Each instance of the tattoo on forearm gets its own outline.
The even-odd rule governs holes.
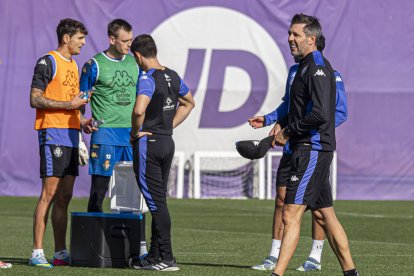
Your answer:
[[[50,99],[47,98],[42,95],[44,94],[38,91],[36,91],[31,93],[31,103],[32,107],[42,109],[63,109],[68,110],[73,109],[71,101],[58,101]]]
[[[53,100],[43,97],[37,97],[35,98],[34,99],[35,105],[39,107],[37,108],[47,108],[66,109],[71,109],[72,105],[71,106],[71,102],[67,101],[68,102],[61,101],[57,101]]]

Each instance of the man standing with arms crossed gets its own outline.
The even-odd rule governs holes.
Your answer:
[[[335,107],[336,93],[335,74],[330,64],[317,49],[316,42],[322,34],[322,28],[317,18],[297,13],[292,19],[288,39],[292,55],[299,60],[299,66],[291,88],[291,95],[289,103],[289,115],[278,121],[281,130],[275,133],[275,143],[280,146],[284,146],[288,141],[292,150],[292,164],[290,172],[290,181],[287,186],[283,214],[284,231],[279,258],[273,275],[283,275],[296,248],[299,238],[301,220],[306,209],[310,208],[314,217],[324,230],[331,246],[340,263],[344,275],[358,275],[350,253],[347,236],[335,215],[329,179],[329,171],[333,156],[333,152],[336,148],[335,133]]]
[[[35,128],[38,132],[40,151],[40,175],[42,179],[42,191],[34,213],[33,237],[34,241],[32,254],[28,265],[40,267],[51,268],[55,265],[69,265],[69,254],[66,249],[67,211],[72,195],[75,179],[78,174],[78,161],[79,130],[82,124],[89,132],[91,121],[81,118],[79,109],[86,104],[87,100],[80,98],[78,71],[78,66],[71,56],[80,54],[81,49],[85,44],[85,40],[88,33],[85,27],[81,22],[71,19],[62,19],[57,27],[57,33],[59,46],[56,51],[52,51],[39,59],[34,70],[30,95],[30,106],[36,109],[36,115]],[[53,202],[52,218],[55,246],[55,252],[52,264],[48,263],[43,250],[43,240],[50,208]]]
[[[129,142],[129,135],[131,128],[130,115],[133,109],[139,69],[133,57],[129,53],[133,37],[132,26],[126,21],[122,19],[114,19],[108,25],[107,30],[110,44],[107,50],[97,54],[85,64],[82,70],[80,86],[82,91],[91,91],[94,87],[94,92],[91,98],[91,106],[92,116],[95,121],[102,120],[103,124],[98,128],[94,128],[91,139],[89,173],[92,179],[87,212],[103,212],[102,206],[109,184],[115,164],[120,161],[133,161],[132,148]],[[145,238],[145,220],[142,220],[140,254],[147,254]]]
[[[273,221],[273,236],[271,250],[269,255],[261,264],[253,266],[252,269],[257,270],[272,270],[275,268],[279,254],[281,242],[283,234],[283,228],[282,213],[284,204],[284,200],[286,192],[286,186],[290,179],[291,157],[292,153],[287,143],[283,148],[283,154],[278,167],[276,179],[276,192],[275,207]],[[285,93],[282,99],[282,103],[272,112],[263,116],[257,116],[249,118],[248,122],[254,128],[260,128],[275,123],[280,118],[282,118],[288,114],[290,91],[292,83],[298,68],[298,64],[294,64],[289,70]],[[312,246],[307,260],[300,266],[296,270],[305,272],[315,270],[321,270],[321,258],[325,236],[322,228],[315,220],[312,216]],[[339,73],[335,71],[336,79],[336,102],[335,127],[341,125],[347,118],[347,104],[345,91],[343,82]],[[317,47],[318,51],[322,52],[325,46],[325,37],[322,35],[317,41]],[[273,135],[280,131],[280,125],[276,124],[268,135]]]
[[[171,220],[166,201],[168,177],[175,149],[175,145],[172,137],[173,129],[185,120],[195,105],[192,95],[187,86],[176,72],[160,64],[157,58],[157,47],[151,35],[142,34],[135,38],[132,44],[131,49],[137,63],[147,73],[140,76],[139,85],[134,109],[131,117],[132,123],[131,138],[134,148],[134,169],[138,185],[152,214],[151,243],[148,256],[133,261],[133,268],[138,269],[164,271],[174,271],[179,270],[172,252],[171,239]]]

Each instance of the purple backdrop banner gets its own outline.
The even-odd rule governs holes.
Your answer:
[[[241,0],[233,1],[211,0],[186,1],[178,0],[124,1],[44,0],[1,0],[0,5],[0,33],[2,40],[0,47],[0,86],[2,98],[0,113],[0,195],[36,196],[40,193],[39,162],[37,135],[33,128],[35,112],[29,105],[30,84],[36,60],[45,53],[58,47],[55,30],[60,19],[69,17],[82,21],[88,29],[87,43],[75,59],[80,66],[96,53],[107,48],[108,42],[106,31],[107,22],[115,18],[124,18],[133,25],[134,34],[148,33],[154,36],[159,47],[161,62],[177,70],[185,79],[194,93],[197,104],[195,113],[176,133],[177,150],[185,150],[188,158],[194,150],[227,149],[234,148],[234,141],[252,137],[253,131],[244,123],[248,117],[269,112],[280,103],[288,67],[293,64],[287,41],[287,32],[292,15],[302,12],[320,17],[326,39],[325,55],[343,76],[348,97],[349,117],[347,122],[337,130],[338,158],[338,199],[383,199],[414,200],[414,128],[409,127],[414,116],[414,88],[412,81],[414,74],[414,2],[407,0],[395,2],[383,0],[343,1],[259,1]],[[88,196],[90,182],[86,168],[82,168],[75,187],[75,196]],[[254,134],[259,138],[267,133],[268,129]]]

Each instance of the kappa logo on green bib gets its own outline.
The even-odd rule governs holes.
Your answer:
[[[115,88],[116,86],[119,87],[131,86],[135,86],[135,83],[133,79],[126,71],[122,71],[122,72],[117,70],[110,86]]]

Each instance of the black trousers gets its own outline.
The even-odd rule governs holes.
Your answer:
[[[149,256],[153,258],[160,258],[163,260],[172,260],[173,256],[171,242],[171,220],[166,199],[168,178],[171,165],[174,156],[175,146],[171,136],[167,135],[155,135],[142,137],[134,143],[134,169],[138,185],[144,197],[152,216],[151,231],[151,243],[149,252]]]

